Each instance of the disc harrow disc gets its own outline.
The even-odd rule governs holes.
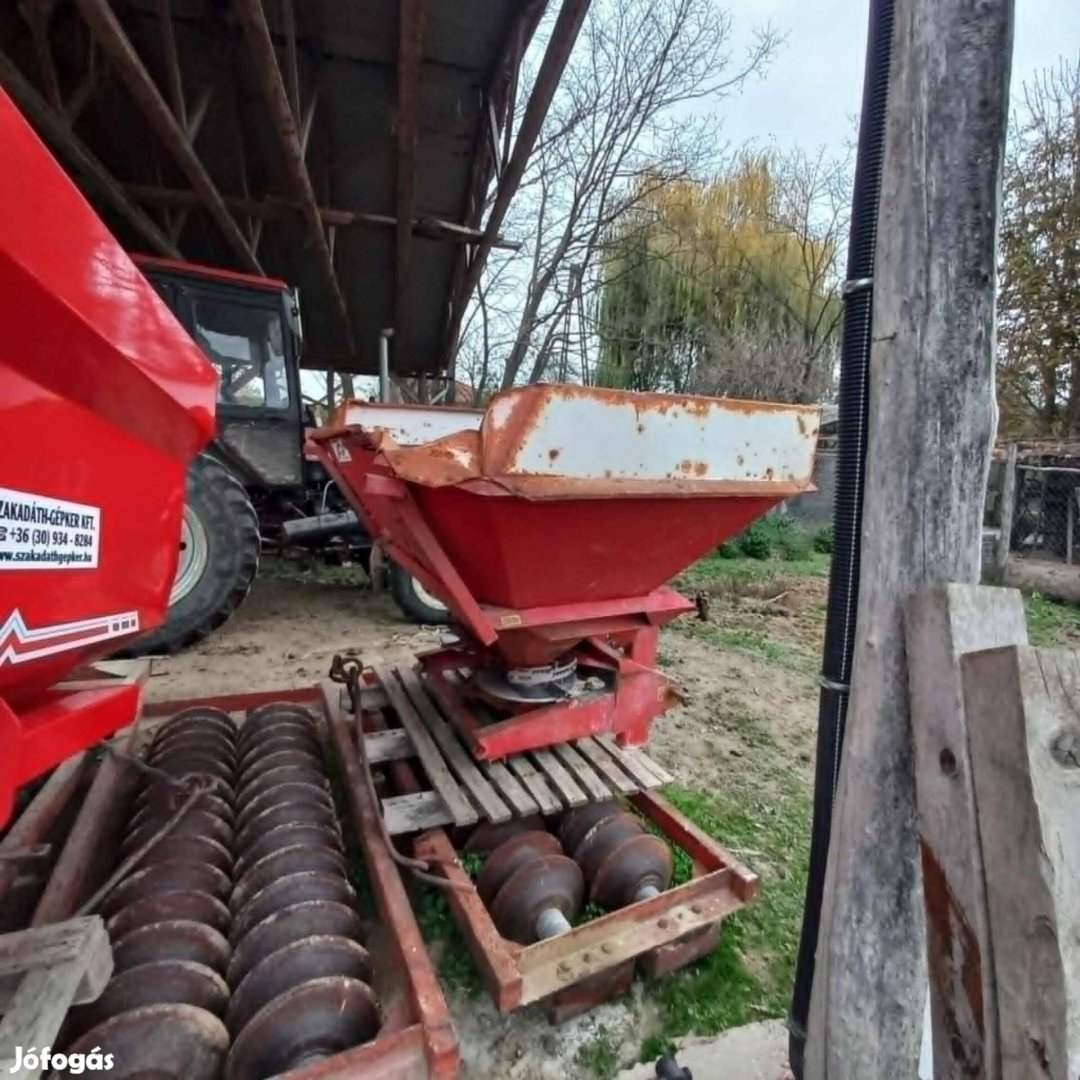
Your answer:
[[[268,808],[302,801],[320,803],[332,811],[334,809],[332,800],[325,788],[308,782],[294,782],[281,785],[269,791],[261,793],[246,804],[238,813],[237,822],[241,830],[249,820]]]
[[[142,964],[114,974],[97,1000],[72,1011],[71,1020],[79,1033],[122,1013],[140,1007],[161,1004],[187,1004],[197,1006],[219,1017],[223,1017],[229,1000],[228,986],[220,974],[200,963],[178,960],[167,960]]]
[[[155,732],[155,740],[172,731],[212,727],[235,741],[238,734],[237,726],[225,712],[214,708],[196,707],[179,712],[160,725]]]
[[[235,913],[230,930],[230,940],[234,945],[242,940],[248,931],[268,916],[291,905],[312,900],[327,900],[351,905],[355,899],[354,890],[340,875],[314,871],[296,873],[276,880],[254,894],[243,907]]]
[[[275,730],[264,739],[254,740],[243,748],[238,760],[238,765],[241,772],[253,766],[264,758],[280,752],[294,751],[308,754],[322,762],[324,758],[321,744],[314,732],[300,727],[290,727],[283,730]]]
[[[184,920],[202,923],[223,934],[227,932],[230,916],[227,906],[221,901],[206,893],[180,890],[160,893],[137,900],[122,908],[107,921],[106,928],[112,941],[116,941],[132,931],[152,923],[175,920]]]
[[[563,853],[558,838],[547,832],[534,831],[513,836],[505,841],[487,858],[477,880],[477,888],[483,902],[490,907],[501,888],[519,868],[547,855],[557,855]]]
[[[227,875],[211,866],[189,862],[167,861],[137,871],[120,883],[105,899],[101,906],[103,913],[107,916],[111,916],[130,903],[155,894],[174,891],[191,891],[204,892],[224,902],[231,890],[231,881]]]
[[[285,907],[254,925],[235,946],[227,973],[229,985],[235,988],[248,972],[265,957],[296,940],[315,935],[343,936],[355,940],[362,940],[363,928],[360,917],[349,905],[338,902],[317,900],[302,902]]]
[[[279,826],[253,839],[236,861],[235,874],[237,878],[242,877],[250,867],[267,855],[279,850],[299,844],[324,847],[337,851],[341,851],[342,843],[338,832],[318,824],[294,824]]]
[[[312,979],[330,976],[346,976],[370,984],[372,973],[371,961],[366,949],[348,938],[329,936],[312,936],[295,941],[266,957],[249,972],[234,991],[228,1006],[226,1025],[234,1039],[252,1017],[269,1002],[297,986]]]
[[[271,852],[252,864],[235,883],[230,901],[231,908],[236,912],[256,893],[275,880],[294,873],[317,871],[345,875],[345,859],[339,852],[327,846],[308,846],[304,844],[294,844]]]
[[[163,1080],[170,1078],[189,1080],[217,1080],[228,1046],[228,1034],[223,1022],[207,1010],[189,1004],[156,1004],[129,1010],[93,1027],[68,1048],[67,1056],[96,1053],[113,1059],[107,1075],[114,1080]]]
[[[593,827],[606,818],[623,811],[623,805],[616,801],[611,800],[603,802],[590,803],[565,813],[559,828],[559,837],[565,852],[575,858],[578,845],[584,837]]]
[[[499,823],[485,821],[475,827],[470,834],[464,846],[465,852],[484,854],[491,853],[505,840],[525,832],[545,830],[544,820],[538,813],[519,818],[513,818]]]
[[[376,1035],[380,1026],[379,1012],[371,989],[364,982],[346,977],[333,976],[308,980],[271,1001],[253,1016],[233,1044],[226,1063],[226,1080],[257,1080],[311,1063],[367,1041]]]
[[[147,762],[154,764],[167,754],[181,751],[202,752],[210,753],[235,766],[235,748],[233,742],[215,730],[205,731],[179,731],[170,733],[153,743],[147,755]]]
[[[233,829],[226,821],[213,812],[200,809],[196,806],[184,814],[169,831],[167,836],[173,838],[191,837],[215,841],[229,852],[232,848],[234,839]],[[121,850],[124,857],[150,840],[173,815],[163,813],[139,816],[124,839]]]
[[[645,832],[644,826],[633,814],[619,812],[604,819],[586,833],[572,855],[581,867],[587,883],[591,883],[598,869],[613,852],[617,852],[622,845]]]
[[[120,972],[140,965],[169,960],[182,960],[202,964],[221,974],[227,971],[231,950],[223,935],[208,925],[187,920],[170,920],[145,925],[128,933],[113,944],[114,970]]]
[[[670,883],[673,871],[673,860],[671,852],[666,843],[652,834],[643,833],[611,851],[596,871],[590,883],[589,896],[590,901],[607,910],[615,910],[632,902],[636,893],[645,885],[652,885],[662,892]]]
[[[234,777],[234,770],[232,764],[216,756],[212,752],[180,749],[175,751],[167,751],[154,763],[154,767],[174,778],[192,777],[196,778],[207,777],[219,780],[225,784],[231,784]]]
[[[311,824],[323,826],[335,832],[339,832],[336,814],[321,802],[297,801],[270,807],[248,820],[236,837],[236,849],[242,851],[256,838],[281,825],[299,824]]]
[[[158,840],[142,859],[138,865],[146,867],[168,861],[183,861],[208,864],[231,876],[233,860],[228,848],[214,839],[196,836],[175,836],[170,833]]]
[[[184,794],[173,789],[167,789],[163,785],[146,791],[135,800],[135,811],[129,827],[129,832],[152,820],[164,821],[173,816],[185,800]],[[203,792],[188,813],[207,813],[219,818],[232,829],[235,825],[236,815],[232,805],[233,795],[231,788],[227,790],[221,785],[213,792]]]
[[[553,908],[558,910],[571,922],[580,909],[584,893],[584,883],[580,868],[574,861],[565,855],[553,854],[532,859],[522,866],[503,884],[490,908],[493,921],[504,937],[522,944],[530,944],[536,940],[536,923],[541,912]]]
[[[256,773],[246,778],[244,782],[238,789],[237,804],[242,807],[266,792],[286,783],[308,783],[328,791],[328,784],[321,768],[309,759],[305,760],[299,757],[293,751],[273,756],[279,758],[292,757],[292,760],[282,760],[273,767]]]

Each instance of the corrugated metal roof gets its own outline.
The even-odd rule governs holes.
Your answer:
[[[378,332],[395,323],[395,230],[392,224],[349,224],[328,230],[337,280],[345,301],[355,347],[351,348],[315,238],[298,206],[256,59],[233,5],[225,0],[167,0],[189,126],[208,96],[204,118],[193,140],[194,150],[256,253],[263,270],[299,286],[304,310],[306,366],[369,374],[377,370]],[[380,0],[266,0],[263,9],[288,83],[286,12],[294,8],[300,130],[311,101],[315,101],[306,161],[317,204],[323,208],[390,216],[397,213],[399,16],[408,3]],[[500,125],[510,77],[547,0],[419,0],[423,19],[416,134],[414,215],[476,227],[483,196],[494,170],[489,111]],[[55,68],[60,100],[74,110],[87,86],[86,102],[70,129],[169,237],[184,258],[232,269],[250,269],[191,186],[112,57],[83,21],[89,1],[59,0],[46,21],[43,37]],[[408,292],[397,315],[410,335],[392,351],[394,369],[403,373],[435,370],[442,356],[449,296],[463,256],[463,243],[412,233]],[[160,94],[170,102],[170,51],[157,0],[116,0],[111,8]],[[52,94],[47,70],[18,0],[0,0],[0,50],[48,104]],[[85,189],[124,243],[134,250],[156,253],[131,224],[86,183]],[[264,222],[246,214],[254,201]]]

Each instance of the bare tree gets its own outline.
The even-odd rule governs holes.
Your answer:
[[[770,27],[757,31],[749,53],[738,63],[730,57],[731,17],[711,0],[594,0],[507,221],[506,231],[526,243],[518,261],[491,260],[463,331],[459,363],[482,379],[473,389],[483,394],[496,382],[504,387],[552,374],[581,378],[583,314],[601,283],[598,268],[603,242],[613,224],[649,194],[648,176],[657,186],[674,177],[703,174],[714,166],[721,147],[713,102],[736,91],[748,77],[763,70],[779,42]],[[708,116],[695,110],[695,103],[711,98]],[[483,360],[477,338],[487,339]]]

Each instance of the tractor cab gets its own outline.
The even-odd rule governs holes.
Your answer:
[[[137,256],[136,263],[219,373],[217,441],[213,452],[244,485],[273,489],[300,486],[304,481],[304,422],[299,375],[301,328],[297,293],[281,280],[221,270],[187,262]]]

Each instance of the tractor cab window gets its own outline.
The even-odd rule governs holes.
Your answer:
[[[192,299],[194,338],[220,373],[219,402],[231,405],[285,410],[290,403],[281,317],[278,309],[224,301],[195,295]]]

